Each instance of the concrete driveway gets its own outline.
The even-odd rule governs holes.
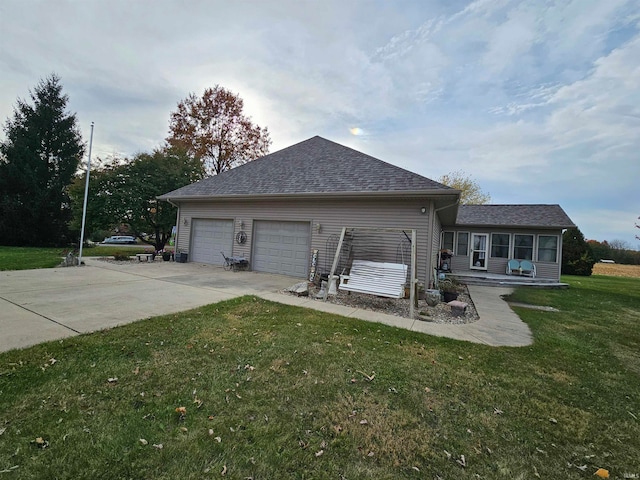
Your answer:
[[[87,266],[78,267],[0,272],[0,351],[29,346],[39,343],[112,327],[152,316],[177,312],[247,294],[263,295],[277,292],[300,281],[296,278],[252,272],[228,272],[219,267],[190,263],[160,262],[115,264],[96,259],[85,259]]]
[[[219,267],[193,263],[155,262],[111,263],[96,259],[86,259],[87,266],[82,267],[0,272],[0,352],[103,329],[158,315],[178,312],[248,294],[253,294],[272,301],[309,308],[368,321],[376,322],[430,335],[440,336],[493,346],[526,346],[533,342],[532,332],[500,297],[509,294],[511,289],[469,285],[469,290],[480,319],[473,323],[461,325],[432,323],[290,295],[280,293],[283,289],[301,281],[297,278],[252,272],[228,272]]]

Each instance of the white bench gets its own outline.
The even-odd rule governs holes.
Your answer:
[[[403,298],[407,272],[407,265],[402,264],[375,262],[363,260],[354,260],[349,275],[340,275],[340,284],[338,288],[341,290],[374,295],[392,298]]]
[[[139,253],[135,255],[140,263],[144,257],[147,262],[151,261],[154,261],[155,257],[155,254],[153,253]]]

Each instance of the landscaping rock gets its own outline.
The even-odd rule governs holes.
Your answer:
[[[463,316],[469,304],[456,300],[446,303],[451,307],[451,311],[453,316]]]
[[[309,287],[307,282],[301,282],[299,283],[294,285],[286,289],[286,291],[294,294],[298,296],[308,296],[309,294]]]

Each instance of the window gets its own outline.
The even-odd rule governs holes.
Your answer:
[[[514,237],[514,258],[520,260],[533,260],[533,235],[520,235],[516,234]]]
[[[491,235],[491,257],[502,258],[509,258],[510,234],[495,233]]]
[[[454,245],[454,232],[443,232],[442,243],[442,249],[447,249],[453,251]]]
[[[557,236],[538,235],[538,245],[537,260],[544,262],[557,262],[558,238]]]
[[[479,269],[486,270],[487,268],[486,262],[487,254],[488,238],[488,234],[478,234],[474,233],[472,236],[472,248],[470,262],[470,269]]]
[[[458,232],[457,237],[457,244],[456,255],[461,256],[467,256],[468,252],[469,234],[465,232]]]

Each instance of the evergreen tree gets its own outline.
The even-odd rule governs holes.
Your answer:
[[[59,77],[53,74],[39,83],[30,94],[33,105],[19,98],[12,119],[8,119],[4,127],[6,138],[0,145],[0,244],[31,246],[59,245],[68,242],[68,225],[71,215],[68,187],[72,181],[84,153],[84,145],[77,125],[76,116],[66,111],[68,97],[62,94],[62,87]]]
[[[590,245],[585,241],[584,234],[576,227],[565,230],[563,237],[562,260],[562,273],[570,275],[590,276],[595,262]]]

